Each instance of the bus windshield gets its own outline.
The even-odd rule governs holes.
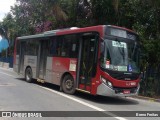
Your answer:
[[[101,44],[101,65],[103,68],[115,71],[133,72],[139,73],[138,62],[139,62],[138,59],[139,55],[137,44],[135,41],[131,42],[127,42],[121,41],[117,39],[115,40],[105,39]]]

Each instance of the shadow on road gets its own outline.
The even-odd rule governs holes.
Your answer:
[[[100,96],[96,96],[85,93],[84,93],[77,91],[76,92],[73,96],[75,96],[81,99],[83,99],[98,103],[103,104],[107,104],[122,105],[134,105],[139,104],[139,102],[135,100],[126,98],[124,97],[112,97]],[[39,84],[40,85],[54,90],[59,91],[59,86],[58,86],[51,84],[47,83],[43,84],[39,83],[35,83],[35,84]]]
[[[100,95],[95,96],[79,92],[76,92],[75,96],[77,96],[77,97],[92,101],[93,102],[94,102],[102,104],[107,104],[122,105],[134,105],[139,104],[139,102],[135,100],[128,99],[127,97],[113,97],[99,96]]]
[[[25,82],[25,78],[14,78],[20,80]]]

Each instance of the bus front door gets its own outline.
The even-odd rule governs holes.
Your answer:
[[[86,91],[89,92],[91,91],[91,81],[94,76],[95,76],[96,72],[95,69],[96,71],[96,65],[95,61],[97,52],[96,53],[97,49],[96,51],[97,47],[95,46],[98,45],[97,42],[96,38],[96,34],[91,33],[87,34],[87,33],[83,35],[82,36],[82,40],[80,44],[81,44],[81,50],[80,50],[81,52],[79,56],[80,60],[79,75],[79,84],[78,88]]]
[[[46,68],[47,54],[47,41],[45,40],[41,40],[40,43],[38,57],[39,55],[38,60],[38,67],[39,65],[38,70],[38,78],[43,79],[45,79],[46,75],[45,77],[46,73]]]

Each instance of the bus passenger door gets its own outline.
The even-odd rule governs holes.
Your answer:
[[[86,91],[89,92],[91,91],[91,85],[92,81],[91,81],[94,76],[95,76],[96,72],[96,67],[97,51],[98,47],[97,38],[96,39],[97,34],[93,33],[84,33],[81,40],[82,40],[80,44],[81,44],[80,54],[79,59],[80,57],[79,78],[79,84],[78,88]]]
[[[46,67],[47,55],[48,51],[47,47],[48,43],[47,40],[41,40],[40,43],[38,57],[38,78],[43,79],[47,78],[45,77],[46,73]]]

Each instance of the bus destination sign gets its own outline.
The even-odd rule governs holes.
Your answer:
[[[106,31],[105,33],[112,36],[125,38],[128,39],[132,40],[136,40],[136,35],[128,31],[120,29],[108,27],[107,26]]]

